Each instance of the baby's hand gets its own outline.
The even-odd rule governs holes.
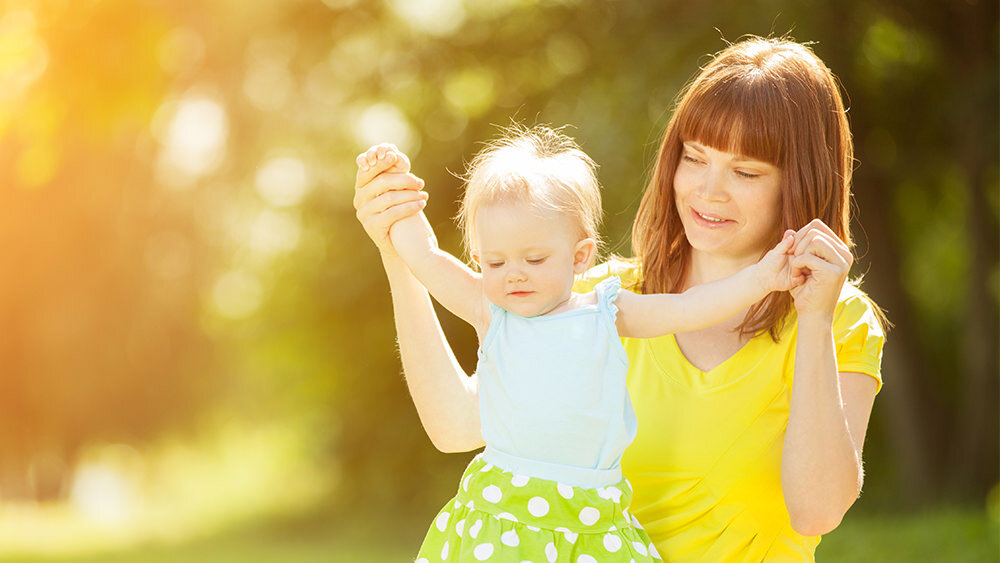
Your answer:
[[[770,291],[788,291],[802,284],[805,280],[805,276],[800,273],[793,273],[790,264],[791,255],[793,248],[795,231],[786,230],[781,241],[772,249],[765,254],[757,264],[763,287]]]
[[[410,162],[406,155],[398,149],[394,144],[382,143],[373,146],[356,158],[358,169],[356,181],[356,186],[363,186],[381,173],[408,173],[410,169]]]

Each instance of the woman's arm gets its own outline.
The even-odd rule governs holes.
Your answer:
[[[862,448],[877,387],[875,380],[863,373],[838,372],[833,330],[833,311],[853,260],[845,244],[823,223],[815,220],[797,234],[792,268],[807,272],[805,283],[792,291],[798,316],[798,325],[794,375],[789,419],[783,446],[781,479],[783,492],[793,528],[803,535],[822,535],[837,527],[844,515],[860,494],[863,479]]]
[[[463,452],[483,446],[478,405],[478,380],[476,375],[468,376],[457,362],[434,312],[428,293],[399,258],[382,254],[383,264],[389,281],[400,353],[407,385],[423,426],[435,447],[444,452]]]
[[[427,195],[421,191],[422,181],[407,172],[392,171],[382,173],[374,177],[358,175],[354,200],[358,220],[379,249],[392,294],[397,335],[407,385],[424,429],[436,447],[445,452],[468,451],[482,446],[479,417],[477,378],[464,373],[456,361],[438,322],[427,292],[394,251],[389,234],[391,225],[403,218],[413,216],[423,208]]]

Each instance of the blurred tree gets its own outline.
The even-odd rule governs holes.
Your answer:
[[[452,218],[461,187],[455,176],[485,140],[512,119],[566,125],[601,167],[609,250],[629,255],[628,233],[652,158],[676,94],[711,53],[746,34],[782,34],[807,41],[841,78],[847,93],[859,164],[855,178],[860,273],[867,289],[895,323],[885,351],[885,387],[873,414],[866,495],[893,504],[947,495],[978,499],[997,479],[997,6],[976,0],[944,3],[824,1],[798,6],[770,0],[706,3],[568,0],[539,2],[282,0],[249,6],[241,2],[21,2],[0,16],[0,120],[0,266],[0,494],[28,495],[38,479],[63,480],[80,445],[99,440],[141,441],[221,405],[247,419],[287,421],[311,438],[315,461],[329,464],[344,506],[429,514],[449,494],[468,456],[439,455],[424,436],[399,374],[388,295],[377,254],[354,219],[350,192],[354,156],[374,141],[394,141],[408,152],[433,197],[427,212],[447,250],[461,252]],[[473,370],[476,344],[473,331],[446,313],[441,319],[462,364]]]

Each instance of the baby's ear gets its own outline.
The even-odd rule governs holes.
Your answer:
[[[597,244],[595,240],[591,238],[586,238],[579,241],[576,245],[574,251],[574,273],[579,274],[585,273],[590,267],[595,257]]]
[[[481,264],[479,252],[473,249],[470,253],[471,258],[475,264],[481,268]]]

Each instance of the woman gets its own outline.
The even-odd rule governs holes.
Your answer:
[[[873,401],[881,385],[880,364],[883,335],[876,308],[856,287],[845,283],[850,267],[849,195],[853,150],[844,108],[835,77],[807,47],[784,40],[749,39],[733,45],[716,55],[684,92],[668,126],[632,232],[636,260],[599,266],[577,289],[581,291],[611,273],[621,276],[642,292],[676,292],[729,275],[758,259],[789,228],[798,230],[795,250],[808,270],[807,282],[790,293],[773,294],[742,314],[707,329],[655,339],[624,341],[630,362],[628,385],[639,423],[638,435],[622,460],[623,471],[634,487],[633,509],[666,561],[812,561],[819,536],[835,528],[860,492],[863,477],[861,453]],[[381,250],[396,309],[412,313],[396,317],[400,349],[410,391],[428,435],[442,451],[465,451],[480,447],[476,377],[463,374],[444,340],[425,291],[394,255],[386,233],[391,223],[422,208],[421,181],[410,174],[384,174],[358,187],[355,199],[359,219]]]

